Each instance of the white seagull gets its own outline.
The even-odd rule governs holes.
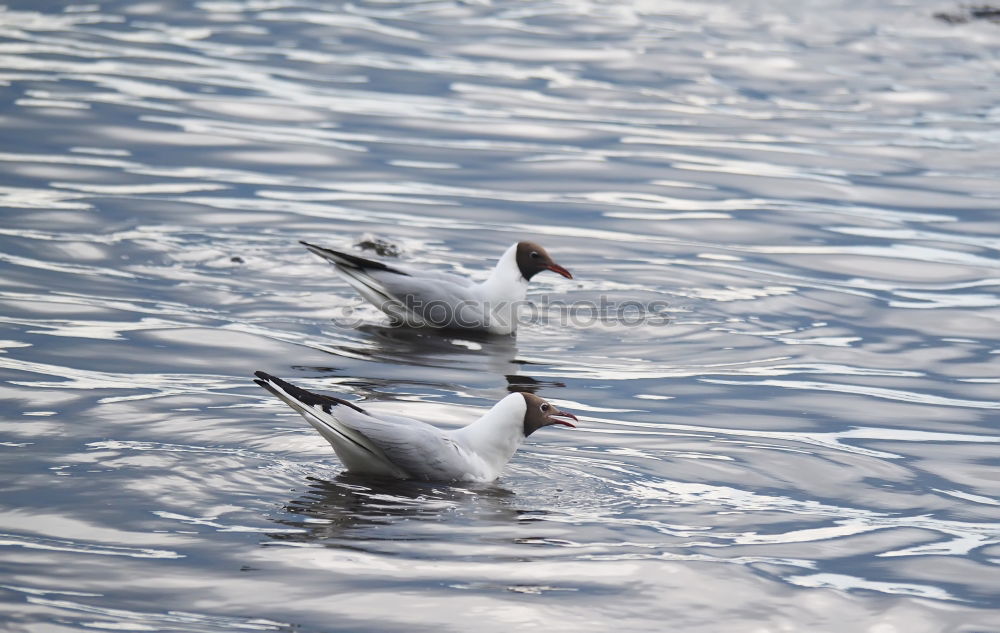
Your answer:
[[[255,381],[301,414],[330,444],[349,472],[402,479],[454,482],[489,482],[496,479],[525,438],[541,427],[557,424],[574,427],[570,420],[577,420],[575,415],[562,411],[534,394],[512,393],[501,400],[477,420],[460,429],[446,431],[413,418],[384,414],[372,415],[351,402],[334,397],[313,393],[258,370]]]
[[[363,297],[387,314],[396,322],[416,326],[487,331],[496,334],[512,334],[516,329],[516,311],[525,298],[529,280],[539,272],[550,270],[572,280],[571,273],[553,261],[545,249],[536,243],[524,241],[513,244],[506,250],[487,279],[478,283],[468,278],[444,272],[421,270],[404,265],[388,264],[300,241],[307,249],[330,262]]]

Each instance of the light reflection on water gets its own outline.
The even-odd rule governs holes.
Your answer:
[[[0,377],[3,496],[0,502],[0,609],[11,630],[114,628],[169,631],[276,630],[657,630],[781,629],[987,631],[1000,613],[996,335],[1000,304],[995,213],[997,88],[985,79],[1000,40],[995,24],[947,25],[930,17],[938,5],[629,2],[335,2],[178,1],[47,6],[16,2],[0,13],[3,151],[0,155]],[[367,481],[345,476],[323,440],[248,380],[255,369],[454,428],[512,390],[532,390],[581,414],[581,429],[534,435],[497,483],[471,487]],[[531,235],[574,272],[574,281],[541,276],[531,286],[535,302],[660,301],[667,322],[563,324],[556,309],[513,339],[394,330],[296,240],[349,248],[364,234],[389,239],[414,263],[479,276],[512,241]],[[361,325],[348,327],[336,318],[347,305]]]

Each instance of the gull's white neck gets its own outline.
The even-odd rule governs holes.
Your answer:
[[[483,470],[483,478],[490,479],[497,477],[524,439],[524,419],[526,411],[526,401],[520,393],[512,393],[501,400],[479,419],[452,433],[453,439],[476,458]]]
[[[506,250],[497,263],[489,278],[480,284],[483,297],[486,301],[497,302],[503,301],[510,302],[520,301],[525,299],[528,282],[521,273],[516,260],[517,243],[515,243]]]

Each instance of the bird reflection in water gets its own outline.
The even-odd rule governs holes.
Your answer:
[[[309,478],[309,490],[283,507],[283,516],[275,517],[275,521],[285,527],[298,528],[293,532],[267,533],[275,541],[302,543],[315,543],[356,548],[364,541],[375,543],[404,540],[437,539],[443,521],[453,530],[456,524],[482,525],[510,525],[537,515],[514,507],[516,496],[514,492],[498,484],[464,484],[460,485],[381,479],[351,475],[344,473],[330,480]]]
[[[333,355],[378,363],[386,377],[354,377],[338,380],[339,384],[356,387],[368,393],[369,398],[382,399],[378,394],[382,390],[405,384],[436,388],[454,392],[465,392],[472,388],[488,390],[494,389],[499,381],[505,381],[507,390],[535,393],[541,389],[566,386],[562,382],[537,379],[521,374],[534,363],[519,359],[516,337],[477,332],[438,330],[364,324],[356,328],[358,335],[364,337],[355,344],[338,345],[324,350]],[[439,379],[432,381],[416,378],[410,368],[414,366],[450,370],[433,374]],[[341,370],[335,365],[322,367],[295,365],[293,369],[342,376]],[[385,370],[393,367],[404,368],[405,374]]]
[[[511,366],[516,366],[518,350],[515,337],[470,331],[456,331],[364,324],[356,327],[357,333],[365,338],[357,346],[345,345],[335,349],[354,356],[374,361],[444,368],[485,370],[490,373],[501,374],[513,373]]]

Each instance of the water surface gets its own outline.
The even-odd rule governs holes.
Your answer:
[[[0,619],[10,631],[154,630],[159,631],[663,631],[996,631],[1000,615],[1000,482],[998,153],[1000,28],[989,23],[948,24],[933,18],[938,2],[668,2],[155,0],[83,4],[13,1],[0,14],[0,305],[0,477]],[[258,369],[389,412],[416,414],[449,428],[465,424],[512,389],[529,389],[582,416],[579,430],[547,429],[532,436],[496,483],[474,487],[375,482],[345,476],[330,448],[299,417],[249,381]],[[394,330],[297,239],[348,249],[367,235],[390,240],[407,262],[480,276],[510,243],[528,236],[542,242],[576,277],[537,276],[530,297],[550,310],[511,339]],[[640,323],[563,319],[555,302],[655,302],[666,311]]]

